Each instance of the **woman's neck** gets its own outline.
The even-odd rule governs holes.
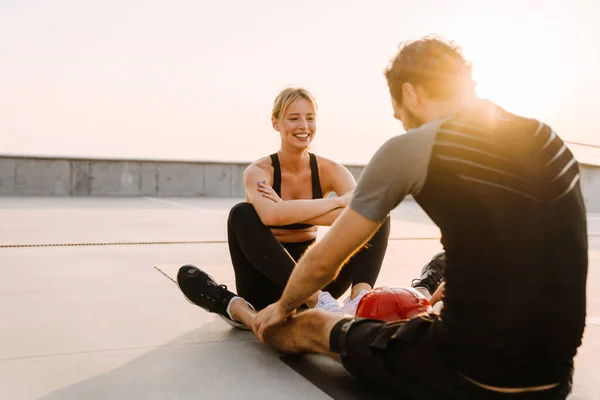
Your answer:
[[[280,164],[288,171],[300,171],[306,168],[308,164],[309,154],[308,149],[300,150],[295,151],[282,148],[278,153],[278,156],[280,160]]]

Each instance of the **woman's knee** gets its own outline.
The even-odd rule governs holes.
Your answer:
[[[241,222],[246,223],[251,220],[260,220],[256,211],[252,204],[247,202],[243,202],[237,204],[232,207],[229,213],[228,220],[229,225],[233,224],[237,224]]]

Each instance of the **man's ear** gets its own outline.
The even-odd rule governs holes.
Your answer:
[[[412,84],[408,82],[404,82],[402,86],[402,103],[412,109],[420,104],[420,97],[416,87]]]

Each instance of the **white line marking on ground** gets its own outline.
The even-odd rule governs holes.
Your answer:
[[[153,197],[147,196],[143,196],[144,198],[158,202],[162,203],[176,206],[185,208],[196,209],[200,209],[197,207],[192,206],[185,204],[183,204],[168,200],[155,198]]]

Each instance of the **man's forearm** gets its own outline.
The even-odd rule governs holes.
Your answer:
[[[286,311],[291,312],[299,307],[311,296],[319,290],[335,279],[339,268],[335,269],[329,269],[319,263],[319,256],[320,246],[316,245],[317,247],[310,248],[304,255],[298,264],[294,269],[289,279],[280,301]]]
[[[293,271],[285,288],[279,303],[286,312],[292,312],[305,302],[309,297],[335,279],[341,268],[354,253],[359,250],[380,227],[382,223],[370,221],[351,209],[345,208],[342,214],[323,238],[306,251]]]

